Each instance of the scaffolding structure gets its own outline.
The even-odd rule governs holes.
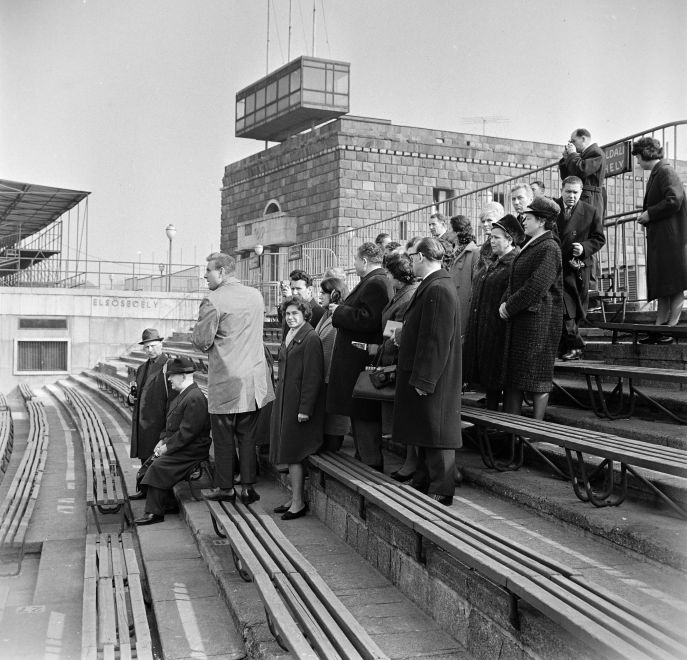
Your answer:
[[[0,286],[28,286],[53,287],[70,286],[69,282],[77,282],[84,267],[79,256],[87,254],[88,228],[88,192],[72,190],[0,179]]]

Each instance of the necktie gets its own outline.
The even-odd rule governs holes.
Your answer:
[[[565,219],[568,220],[570,219],[572,212],[572,207],[568,206],[566,206],[564,214]]]

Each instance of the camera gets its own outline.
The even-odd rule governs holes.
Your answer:
[[[137,398],[137,386],[135,381],[131,381],[129,387],[129,396],[133,398]]]

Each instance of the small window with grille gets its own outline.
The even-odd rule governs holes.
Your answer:
[[[67,329],[67,318],[27,317],[19,318],[19,329],[34,329],[38,330],[51,329]]]
[[[17,339],[15,345],[15,374],[51,374],[68,373],[70,366],[70,339]]]

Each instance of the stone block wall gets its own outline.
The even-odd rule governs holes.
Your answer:
[[[599,652],[586,647],[552,620],[522,602],[518,601],[518,627],[512,625],[510,596],[505,590],[398,521],[381,508],[364,502],[360,495],[311,465],[309,469],[311,505],[315,515],[329,527],[460,643],[476,658],[492,659],[497,657],[530,660],[537,658],[555,658],[565,660],[599,658]]]
[[[277,200],[282,212],[297,218],[297,242],[330,235],[350,226],[360,227],[433,202],[434,188],[449,190],[456,194],[485,186],[553,162],[560,156],[561,146],[454,132],[394,125],[386,121],[347,116],[225,167],[222,194],[221,247],[232,253],[237,247],[236,223],[261,219],[269,200]],[[269,236],[265,236],[262,243],[270,245]]]

